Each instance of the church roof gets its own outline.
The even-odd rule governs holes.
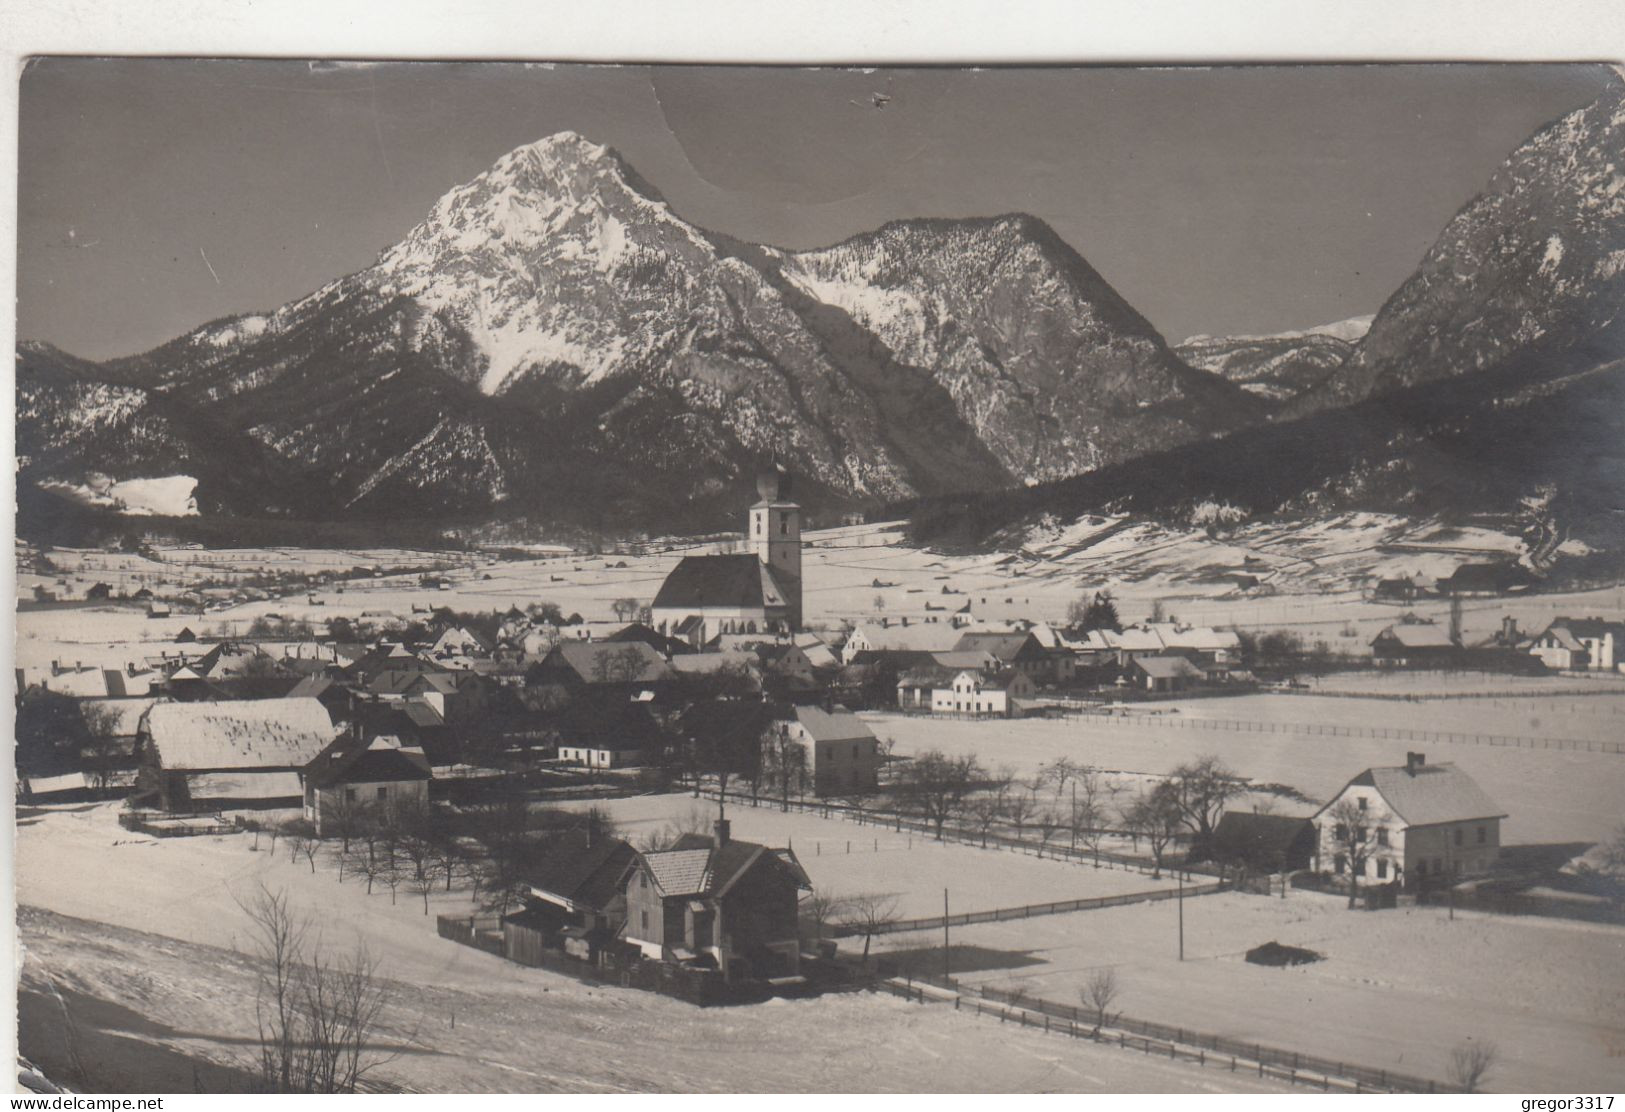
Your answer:
[[[755,608],[776,608],[788,605],[788,594],[771,570],[754,555],[747,553],[684,557],[667,577],[652,604],[652,609]]]

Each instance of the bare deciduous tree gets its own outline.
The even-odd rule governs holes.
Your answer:
[[[1193,848],[1199,851],[1209,846],[1213,831],[1229,802],[1245,791],[1245,781],[1225,765],[1217,756],[1208,755],[1178,766],[1170,775],[1168,783],[1172,785],[1170,799],[1177,809],[1180,820],[1190,832]]]
[[[85,702],[78,707],[86,731],[81,753],[84,769],[98,797],[106,794],[121,748],[118,737],[119,714],[108,706]]]
[[[845,929],[864,937],[863,961],[868,960],[872,939],[892,924],[899,921],[897,897],[887,894],[875,893],[851,896],[842,901],[839,923]]]
[[[1130,830],[1147,839],[1154,858],[1154,877],[1160,878],[1165,851],[1175,837],[1181,820],[1179,811],[1173,800],[1169,782],[1164,781],[1147,790],[1143,790],[1124,806],[1121,813],[1122,821]]]
[[[1363,875],[1373,845],[1367,812],[1361,810],[1355,798],[1344,798],[1330,809],[1327,820],[1331,825],[1331,841],[1348,866],[1350,881],[1348,903],[1350,909],[1355,907],[1358,895],[1359,879]]]
[[[374,962],[362,947],[343,957],[336,957],[310,938],[308,921],[294,913],[284,894],[263,888],[246,904],[239,904],[250,921],[256,952],[261,964],[256,1006],[259,1051],[257,1065],[261,1081],[275,1092],[352,1093],[369,1072],[393,1058],[378,1045],[377,1037],[387,994]]]
[[[1092,971],[1080,991],[1081,998],[1096,1014],[1096,1024],[1097,1028],[1106,1024],[1108,1017],[1107,1009],[1119,994],[1120,990],[1115,968],[1106,967]]]
[[[842,913],[845,901],[840,897],[827,891],[815,889],[800,901],[800,919],[805,923],[810,924],[813,930],[813,939],[815,943],[821,941],[830,923],[839,918]]]
[[[937,840],[941,841],[946,821],[960,813],[966,801],[982,778],[980,766],[974,755],[950,757],[939,750],[927,750],[910,760],[897,778],[896,791],[900,801],[910,805],[933,827]]]
[[[1453,1048],[1451,1059],[1451,1075],[1456,1084],[1466,1093],[1475,1093],[1497,1057],[1497,1047],[1493,1042],[1470,1039]]]

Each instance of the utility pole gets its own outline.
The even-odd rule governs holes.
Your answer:
[[[1176,869],[1176,875],[1178,882],[1178,900],[1179,952],[1179,959],[1182,963],[1184,959],[1183,905],[1183,867]]]
[[[943,956],[945,981],[949,979],[951,974],[950,965],[949,930],[949,893],[947,888],[944,888],[944,914],[943,918],[944,952]]]

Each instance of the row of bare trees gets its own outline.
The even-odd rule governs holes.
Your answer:
[[[351,878],[365,881],[367,894],[387,889],[394,905],[402,889],[421,900],[425,916],[430,912],[430,896],[437,890],[450,892],[459,877],[472,883],[474,899],[485,910],[506,914],[529,868],[540,858],[556,850],[556,837],[567,830],[583,834],[586,841],[615,836],[614,822],[603,809],[595,807],[581,814],[534,810],[521,792],[505,792],[458,812],[420,800],[381,806],[342,801],[324,812],[322,834],[305,818],[253,826],[256,850],[262,837],[269,839],[269,851],[277,852],[279,841],[292,863],[303,859],[314,873],[320,861],[333,864],[340,884]]]
[[[1247,782],[1212,755],[1179,765],[1167,776],[1129,794],[1101,770],[1062,757],[1042,767],[1032,778],[1023,779],[1007,766],[988,772],[974,754],[954,756],[930,749],[900,764],[891,787],[897,814],[911,813],[922,819],[940,841],[950,821],[979,834],[984,846],[997,827],[1008,828],[1018,840],[1036,832],[1041,852],[1059,835],[1066,834],[1073,853],[1081,846],[1098,857],[1102,839],[1114,829],[1148,845],[1159,876],[1168,849],[1180,840],[1205,850],[1227,805],[1247,790]]]

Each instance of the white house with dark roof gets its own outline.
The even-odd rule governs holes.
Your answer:
[[[790,476],[781,469],[772,469],[758,476],[759,501],[749,507],[746,540],[749,552],[684,557],[665,579],[651,606],[650,624],[661,633],[700,646],[724,634],[792,631],[801,625],[802,612],[800,507],[789,500]]]
[[[1458,878],[1488,873],[1500,852],[1499,822],[1508,815],[1467,774],[1451,763],[1427,764],[1423,753],[1410,753],[1404,766],[1369,768],[1352,779],[1311,818],[1316,828],[1316,869],[1347,877],[1350,870],[1333,812],[1342,800],[1352,800],[1367,822],[1369,854],[1363,864],[1361,881],[1378,883],[1399,881],[1409,888],[1425,884],[1432,878]]]
[[[814,706],[795,706],[787,717],[775,724],[790,739],[800,744],[807,755],[806,766],[812,778],[814,793],[820,796],[852,794],[877,790],[880,759],[879,740],[862,720],[842,707],[829,712]]]
[[[1567,671],[1625,671],[1625,623],[1609,622],[1599,618],[1577,619],[1558,616],[1529,645],[1529,653],[1541,660],[1548,668]]]
[[[1025,673],[1012,669],[1002,671],[966,669],[953,674],[947,686],[933,689],[931,707],[933,714],[960,717],[1016,717],[1022,710],[1021,700],[1034,694],[1036,689],[1032,679]]]

